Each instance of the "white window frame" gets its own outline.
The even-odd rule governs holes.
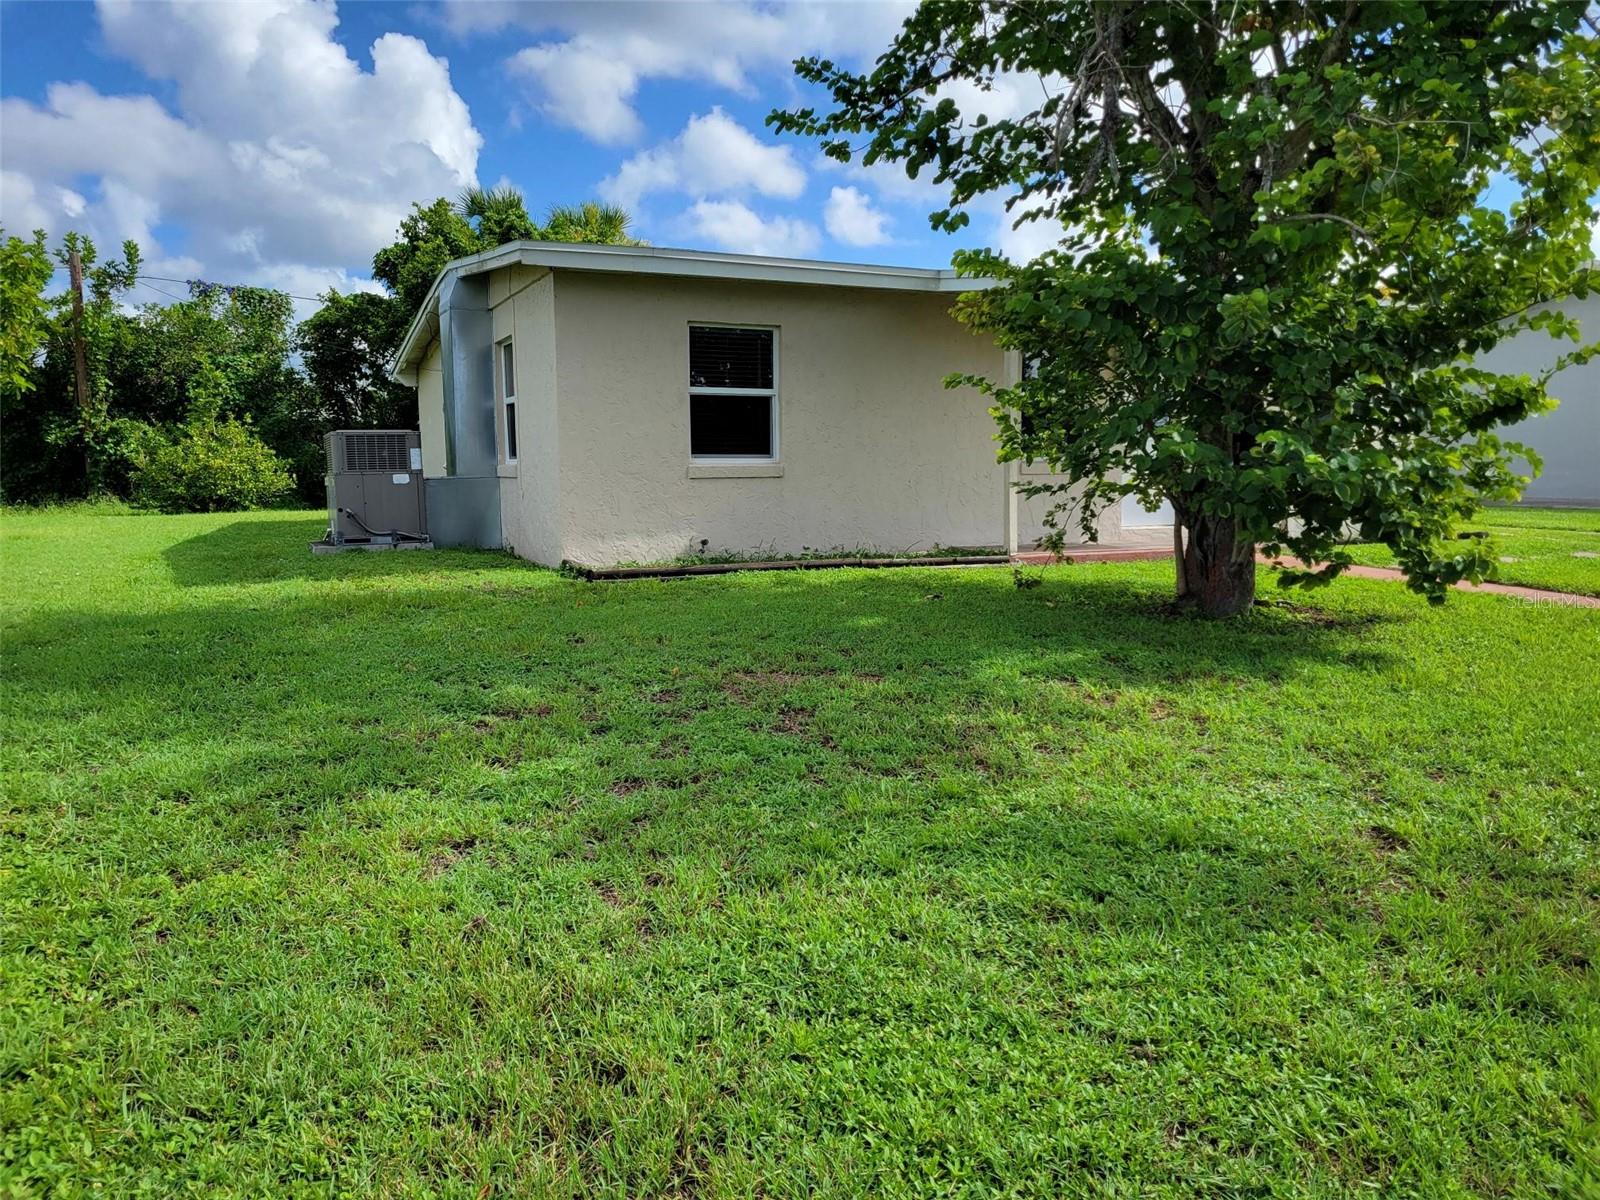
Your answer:
[[[731,455],[695,454],[693,450],[692,421],[686,423],[691,462],[729,465],[775,463],[780,462],[780,345],[781,333],[778,325],[692,320],[686,325],[685,358],[686,376],[691,372],[691,343],[693,328],[717,328],[772,332],[772,388],[748,388],[697,387],[690,383],[688,390],[692,412],[692,397],[728,396],[733,397],[768,396],[771,452],[766,455]]]
[[[496,354],[495,373],[500,395],[500,420],[502,436],[501,459],[506,466],[516,465],[518,459],[516,451],[520,448],[516,419],[517,411],[516,380],[517,372],[513,338],[507,338],[495,343]],[[506,365],[510,361],[509,391]]]

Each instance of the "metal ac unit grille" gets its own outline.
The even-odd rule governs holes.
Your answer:
[[[344,437],[344,471],[371,471],[404,472],[410,468],[406,433],[390,432],[345,432]]]

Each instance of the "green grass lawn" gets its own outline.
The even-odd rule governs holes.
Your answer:
[[[1461,593],[1437,610],[1396,584],[1352,580],[1224,626],[1166,615],[1168,563],[1054,567],[1025,591],[1002,569],[801,572],[587,585],[487,552],[310,556],[318,515],[122,516],[64,511],[3,516],[5,858],[0,908],[0,1195],[273,1196],[1573,1196],[1600,1190],[1600,613]]]
[[[1490,532],[1500,559],[1495,579],[1499,582],[1600,596],[1600,509],[1564,509],[1511,507],[1485,510],[1472,519],[1472,528]],[[1395,566],[1393,555],[1381,544],[1352,547],[1357,562],[1377,566]]]

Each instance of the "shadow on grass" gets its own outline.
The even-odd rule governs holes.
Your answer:
[[[190,603],[169,611],[117,613],[50,610],[15,623],[8,634],[9,684],[27,700],[38,735],[73,756],[100,753],[107,763],[157,754],[170,775],[153,794],[194,797],[258,777],[271,797],[320,792],[317,763],[341,762],[368,785],[389,788],[527,785],[540,795],[618,784],[675,791],[709,786],[723,796],[900,780],[922,785],[957,776],[979,791],[1001,779],[1036,780],[1047,756],[1112,732],[1123,738],[1158,732],[1165,708],[1208,693],[1280,683],[1334,662],[1377,673],[1389,660],[1358,621],[1347,627],[1270,609],[1242,626],[1168,617],[1164,587],[1146,578],[1074,569],[1024,593],[1001,571],[817,572],[593,585],[569,581],[501,554],[417,552],[312,558],[301,540],[314,521],[240,522],[164,552],[182,586],[264,585],[245,600]],[[363,579],[373,587],[324,590],[319,581]]]
[[[134,825],[162,811],[189,831],[157,853],[184,879],[234,870],[247,857],[297,854],[309,829],[343,827],[374,791],[439,796],[441,811],[474,807],[487,830],[468,842],[536,837],[535,867],[635,873],[656,854],[719,862],[731,886],[758,895],[811,875],[820,865],[866,879],[916,874],[965,904],[1023,906],[1040,919],[1166,925],[1176,918],[1202,939],[1306,920],[1325,902],[1326,861],[1312,861],[1229,820],[1169,810],[1168,783],[1141,777],[1138,750],[1100,764],[1095,786],[1121,792],[1120,803],[1086,793],[998,812],[978,798],[1060,787],[1061,767],[1049,754],[1104,737],[1136,740],[1171,716],[1139,698],[1141,688],[1173,697],[1282,681],[1309,664],[1375,654],[1352,632],[1269,613],[1247,630],[1166,617],[1163,592],[1142,583],[1080,576],[1020,594],[1003,572],[861,571],[593,586],[534,571],[530,587],[433,575],[407,588],[403,575],[422,554],[340,556],[332,566],[388,564],[380,591],[324,597],[300,594],[126,616],[51,613],[15,625],[10,638],[11,685],[28,695],[41,756],[72,743],[93,766],[105,816],[126,804]],[[280,546],[307,521],[234,525],[167,552],[190,586],[323,576],[326,563],[298,564]]]
[[[1376,775],[1417,770],[1416,747],[1433,735],[1477,736],[1467,716],[1414,703],[1392,633],[1410,602],[1392,589],[1344,590],[1327,610],[1265,609],[1244,623],[1213,624],[1168,616],[1165,570],[1067,568],[1020,592],[1004,570],[791,573],[607,585],[580,584],[494,554],[308,555],[314,520],[243,522],[163,552],[183,588],[128,607],[26,614],[9,629],[6,685],[22,933],[97,997],[68,1016],[158,1132],[196,1091],[248,1101],[195,1110],[208,1140],[273,1150],[249,1115],[281,1101],[286,1062],[314,1096],[405,1092],[428,1100],[331,1116],[344,1147],[365,1145],[424,1175],[458,1159],[459,1146],[544,1143],[622,1194],[666,1194],[665,1167],[685,1144],[718,1148],[829,1137],[846,1146],[868,1119],[916,1164],[930,1140],[992,1165],[996,1192],[1030,1157],[995,1137],[1120,1129],[1112,1154],[1171,1173],[1185,1162],[1172,1144],[1203,1125],[1252,1162],[1264,1136],[1297,1172],[1305,1143],[1258,1120],[1276,1098],[1318,1087],[1370,1097],[1375,1060],[1435,1068],[1402,955],[1426,930],[1375,917],[1374,879],[1406,887],[1404,836],[1379,829],[1336,755],[1365,738],[1361,766]],[[1451,1005],[1547,1017],[1564,960],[1526,970],[1527,986],[1484,977],[1502,921],[1460,935]],[[1410,1086],[1376,1114],[1458,1112],[1463,1075]],[[167,1053],[163,1072],[125,1066],[124,1043]],[[551,1130],[501,1126],[505,1112],[556,1114]],[[1312,1115],[1307,1128],[1343,1148],[1344,1119]],[[1560,1061],[1542,1042],[1508,1049],[1511,1063]],[[489,1090],[477,1086],[489,1060],[517,1065]],[[1070,1121],[1053,1106],[1066,1079],[1077,1089]],[[1434,959],[1418,951],[1423,987],[1438,991]],[[466,1140],[417,1145],[422,1125]],[[1552,897],[1579,895],[1575,878],[1550,878]],[[1398,1139],[1375,1119],[1374,1153]],[[1241,1072],[1241,1046],[1268,1066]],[[1215,1180],[1205,1154],[1189,1180]]]
[[[1098,692],[1209,680],[1282,680],[1308,665],[1338,662],[1379,671],[1389,658],[1365,633],[1393,614],[1269,607],[1245,622],[1212,622],[1170,614],[1164,576],[1064,567],[1042,588],[1019,592],[1002,569],[800,572],[591,584],[572,581],[497,551],[418,551],[312,555],[307,544],[322,531],[315,517],[236,522],[161,551],[176,583],[185,588],[259,585],[247,608],[228,600],[136,614],[59,610],[19,622],[10,638],[19,681],[49,694],[63,679],[76,678],[114,694],[142,695],[172,679],[271,676],[284,689],[365,704],[411,675],[409,694],[445,704],[504,686],[597,687],[606,682],[753,672],[839,672],[910,681],[928,704],[977,703],[998,677],[1056,678]],[[373,588],[327,592],[317,583],[374,580]],[[92,646],[95,653],[67,664],[56,658]],[[52,650],[40,657],[17,653],[31,644]]]
[[[517,560],[501,552],[465,550],[403,551],[350,551],[333,555],[314,555],[308,545],[326,534],[326,521],[317,518],[287,517],[280,519],[239,521],[177,543],[162,552],[176,583],[183,587],[199,587],[262,584],[295,579],[327,580],[340,578],[417,575],[455,565],[488,566],[514,564]]]

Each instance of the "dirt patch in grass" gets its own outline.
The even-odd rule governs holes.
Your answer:
[[[1097,689],[1084,683],[1074,676],[1064,676],[1046,681],[1081,702],[1108,709],[1116,707],[1120,700],[1120,694],[1114,690]]]
[[[830,676],[835,673],[826,669],[811,673],[804,673],[788,671],[740,671],[731,673],[722,681],[721,688],[727,694],[742,703],[748,703],[752,694],[765,690],[787,688],[810,681]]]
[[[1384,856],[1409,848],[1409,840],[1395,830],[1380,824],[1373,824],[1364,829],[1364,835],[1378,853]]]
[[[803,734],[809,726],[813,716],[812,710],[803,708],[786,706],[780,710],[777,723],[773,727],[774,731],[792,735]]]
[[[462,839],[447,841],[439,844],[429,858],[425,872],[427,878],[435,878],[445,873],[470,854],[479,844],[478,837],[467,837]]]

